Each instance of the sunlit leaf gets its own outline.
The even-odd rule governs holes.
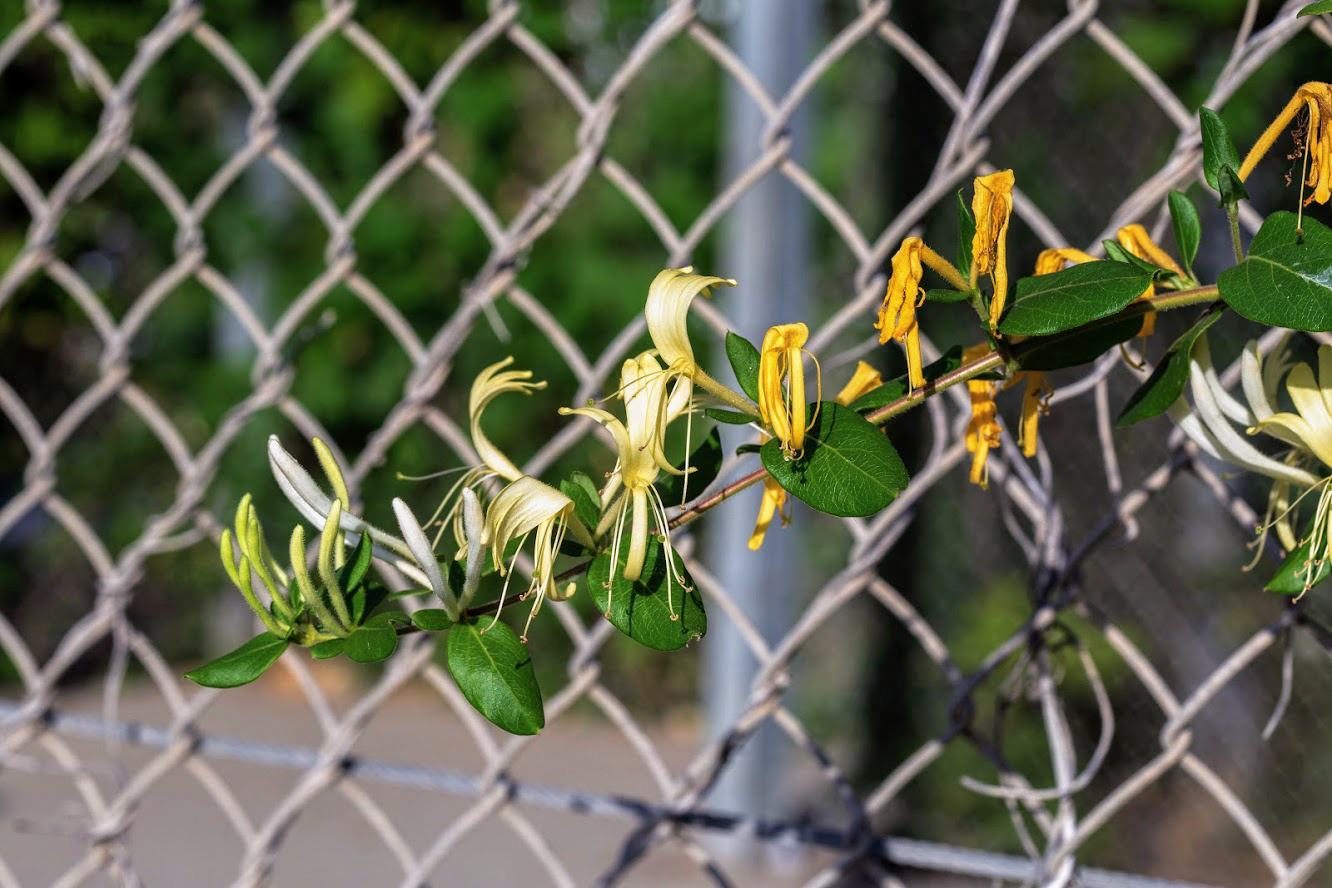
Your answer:
[[[449,670],[468,702],[488,720],[509,733],[527,735],[539,733],[544,724],[543,702],[528,650],[513,630],[504,623],[484,617],[459,623],[449,634],[446,646],[446,658]]]
[[[202,686],[216,688],[229,688],[241,686],[257,679],[278,659],[288,646],[288,641],[268,633],[262,633],[236,649],[188,673],[184,677]]]
[[[760,453],[764,466],[783,488],[815,509],[838,516],[870,516],[885,508],[908,483],[908,475],[902,461],[885,434],[855,411],[832,402],[821,402],[816,424],[807,433],[803,453],[799,459],[787,460],[777,439],[771,439],[762,446]]]

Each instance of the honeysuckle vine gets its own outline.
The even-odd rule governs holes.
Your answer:
[[[1169,414],[1201,452],[1271,480],[1266,517],[1255,538],[1256,553],[1279,546],[1285,559],[1267,588],[1300,596],[1332,572],[1332,346],[1317,351],[1317,369],[1292,357],[1295,341],[1266,356],[1251,344],[1242,355],[1241,397],[1226,391],[1215,372],[1207,331],[1228,315],[1294,330],[1332,331],[1332,232],[1303,209],[1332,199],[1332,89],[1320,82],[1302,85],[1242,161],[1220,116],[1202,108],[1203,176],[1228,212],[1237,260],[1212,283],[1201,283],[1193,267],[1201,239],[1201,217],[1189,196],[1177,190],[1166,198],[1174,245],[1134,220],[1093,250],[1053,244],[1031,260],[1031,275],[1018,276],[1009,243],[1017,178],[1011,169],[983,172],[958,196],[956,245],[930,244],[917,235],[906,236],[889,259],[883,303],[864,328],[906,371],[887,380],[872,362],[860,361],[849,379],[828,388],[805,322],[796,318],[768,329],[758,346],[731,332],[723,344],[737,384],[731,385],[700,368],[689,319],[693,302],[737,281],[684,268],[660,270],[647,288],[643,309],[651,347],[622,361],[615,389],[597,402],[559,407],[558,414],[600,427],[588,450],[608,445],[613,468],[598,480],[579,471],[564,479],[533,478],[485,433],[484,412],[497,398],[532,397],[547,386],[508,356],[484,368],[471,385],[468,428],[479,463],[464,469],[433,512],[416,511],[401,497],[388,504],[397,532],[369,523],[352,500],[341,468],[323,441],[310,442],[325,481],[320,484],[276,437],[267,446],[274,479],[303,522],[288,533],[285,561],[273,556],[251,496],[245,495],[219,544],[224,569],[264,629],[244,646],[188,674],[200,684],[226,688],[252,681],[294,644],[318,659],[342,655],[365,663],[392,656],[401,635],[425,632],[445,636],[447,662],[464,695],[486,718],[509,731],[534,734],[544,723],[542,703],[526,642],[545,604],[591,598],[595,611],[636,642],[665,651],[683,647],[707,632],[704,602],[673,544],[671,534],[754,484],[763,490],[748,548],[761,550],[776,523],[791,524],[793,499],[835,516],[872,516],[890,504],[911,482],[892,441],[892,420],[952,387],[966,383],[971,414],[957,432],[970,454],[968,480],[987,488],[990,462],[1003,447],[1006,412],[1016,413],[1017,459],[1035,457],[1061,369],[1086,365],[1117,348],[1134,367],[1155,354],[1153,372],[1123,407],[1121,426]],[[1249,176],[1287,130],[1301,159],[1296,211],[1270,214],[1245,251],[1240,246],[1236,207]],[[928,367],[923,364],[920,330],[951,303],[963,303],[973,316],[968,334]],[[724,454],[712,422],[749,428],[752,470],[720,486],[714,484]],[[1202,309],[1190,328],[1172,343],[1154,343],[1159,312]],[[518,633],[506,623],[514,600],[532,599]]]

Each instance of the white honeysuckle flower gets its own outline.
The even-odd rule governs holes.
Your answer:
[[[664,456],[662,439],[676,401],[675,393],[667,394],[667,375],[651,352],[626,360],[622,366],[620,393],[625,403],[625,421],[600,408],[560,408],[562,414],[587,416],[601,423],[611,434],[619,459],[603,492],[603,501],[608,503],[596,532],[599,537],[614,528],[610,549],[613,559],[618,559],[626,519],[630,525],[630,541],[622,576],[627,580],[634,581],[641,577],[647,549],[649,516],[664,541],[667,561],[668,607],[673,611],[670,588],[677,581],[665,508],[654,486],[660,470],[682,475]]]
[[[401,498],[393,498],[392,507],[403,535],[403,539],[415,561],[427,579],[429,587],[444,605],[444,609],[451,619],[455,621],[459,618],[458,600],[449,588],[434,552],[433,547],[413,512]]]
[[[1191,413],[1182,396],[1170,411],[1185,433],[1210,455],[1273,479],[1266,517],[1259,529],[1259,555],[1268,531],[1274,529],[1287,553],[1309,543],[1309,561],[1297,572],[1309,585],[1332,554],[1332,476],[1324,473],[1332,467],[1332,346],[1319,346],[1317,378],[1308,364],[1290,365],[1280,345],[1265,364],[1253,341],[1247,345],[1241,358],[1241,386],[1246,404],[1234,400],[1222,388],[1213,367],[1205,337],[1194,346],[1190,361],[1190,389],[1194,400]],[[1248,436],[1262,432],[1289,446],[1282,460],[1266,455],[1240,437],[1232,422],[1245,427]],[[1316,490],[1319,496],[1312,521],[1303,537],[1296,533],[1299,501]],[[1278,384],[1283,374],[1294,411],[1275,410]]]
[[[509,392],[527,393],[546,388],[546,381],[529,382],[533,374],[529,371],[503,370],[515,360],[510,356],[485,368],[476,378],[472,386],[469,399],[470,430],[473,445],[486,469],[508,481],[514,481],[523,474],[485,435],[481,427],[480,420],[486,406],[497,396]]]
[[[756,406],[709,375],[697,364],[687,330],[688,312],[693,299],[700,294],[710,295],[709,288],[715,285],[735,286],[737,282],[733,279],[693,274],[690,266],[679,269],[666,269],[660,272],[650,285],[645,307],[645,317],[648,331],[657,352],[665,363],[668,375],[685,380],[685,391],[692,397],[692,387],[696,385],[730,408],[757,416]]]
[[[1209,455],[1226,462],[1302,488],[1307,488],[1319,483],[1320,478],[1309,471],[1267,455],[1249,442],[1236,426],[1247,429],[1259,422],[1258,412],[1272,413],[1268,399],[1256,400],[1250,398],[1250,392],[1267,391],[1262,382],[1260,361],[1255,358],[1241,368],[1251,377],[1243,387],[1250,404],[1241,404],[1222,387],[1216,374],[1205,337],[1200,337],[1194,347],[1190,359],[1190,392],[1194,398],[1191,412],[1183,397],[1172,406],[1170,412],[1183,431]]]
[[[517,552],[505,564],[504,553],[512,540],[519,540],[519,550],[528,535],[534,534],[532,580],[523,598],[532,593],[536,596],[521,637],[525,642],[528,627],[545,599],[565,600],[572,595],[576,586],[571,582],[562,592],[554,581],[554,564],[567,531],[584,543],[591,546],[591,537],[574,513],[573,501],[562,492],[530,476],[521,476],[509,484],[492,500],[486,514],[484,542],[490,545],[495,569],[506,578],[495,619],[503,605]]]

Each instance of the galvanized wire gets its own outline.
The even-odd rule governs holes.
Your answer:
[[[987,132],[1044,63],[1083,39],[1125,72],[1175,131],[1169,155],[1104,220],[1104,237],[1128,222],[1157,219],[1167,192],[1199,181],[1200,135],[1190,108],[1105,20],[1105,3],[1077,0],[1015,59],[1010,48],[1019,0],[998,2],[968,76],[956,80],[899,22],[889,1],[863,2],[835,22],[831,35],[784,96],[770,95],[689,0],[662,4],[597,93],[522,22],[517,0],[493,0],[469,34],[420,84],[359,18],[354,0],[324,0],[320,17],[264,78],[210,22],[207,3],[174,0],[115,77],[68,22],[57,0],[28,0],[23,21],[0,41],[0,73],[37,46],[55,50],[103,106],[96,136],[49,188],[42,189],[11,146],[0,144],[0,178],[28,213],[26,238],[0,277],[0,312],[35,278],[53,281],[86,316],[98,341],[98,376],[47,426],[8,380],[0,378],[0,410],[27,456],[20,485],[0,506],[0,542],[38,512],[68,535],[97,577],[91,604],[44,657],[1,615],[0,644],[17,672],[23,694],[4,706],[0,752],[12,769],[52,769],[78,794],[81,847],[54,884],[73,886],[107,878],[138,885],[133,849],[154,837],[134,830],[137,810],[164,775],[185,769],[224,814],[245,849],[229,878],[239,887],[269,880],[292,826],[329,788],[338,788],[394,856],[402,885],[422,885],[482,823],[501,822],[559,886],[575,880],[531,813],[536,806],[632,820],[636,825],[597,883],[627,879],[657,845],[679,847],[707,882],[729,884],[728,864],[702,837],[738,833],[758,842],[818,846],[842,852],[810,885],[862,878],[904,885],[908,868],[1027,884],[1121,888],[1189,884],[1087,867],[1088,843],[1168,777],[1186,781],[1228,822],[1275,887],[1309,884],[1332,851],[1332,824],[1321,811],[1303,812],[1323,832],[1292,854],[1245,796],[1193,741],[1198,718],[1260,660],[1282,664],[1281,711],[1301,668],[1289,653],[1297,635],[1325,655],[1332,635],[1298,603],[1248,622],[1241,643],[1217,654],[1200,680],[1182,684],[1136,641],[1137,629],[1087,593],[1083,572],[1188,474],[1248,533],[1256,519],[1251,507],[1176,433],[1160,466],[1131,481],[1110,434],[1110,387],[1126,373],[1112,356],[1062,385],[1057,403],[1092,402],[1107,512],[1080,537],[1072,531],[1050,453],[1023,462],[1008,437],[990,471],[996,507],[1028,569],[1031,608],[992,650],[960,650],[880,572],[917,519],[921,501],[963,470],[966,396],[955,391],[931,404],[928,446],[907,491],[878,517],[842,521],[849,557],[816,587],[789,632],[777,644],[766,643],[701,563],[690,564],[710,605],[732,617],[759,665],[745,710],[722,737],[700,742],[685,767],[668,764],[645,721],[604,682],[598,655],[614,633],[606,623],[552,607],[569,640],[568,681],[547,700],[547,722],[559,723],[578,702],[590,702],[640,760],[655,789],[651,797],[555,789],[511,777],[512,763],[543,740],[500,736],[475,713],[432,659],[427,638],[410,639],[354,705],[340,713],[302,660],[289,653],[281,664],[299,687],[323,737],[315,747],[294,748],[206,733],[199,724],[218,692],[187,688],[129,614],[150,558],[186,546],[213,546],[227,517],[213,513],[207,499],[222,457],[259,413],[275,409],[303,434],[332,438],[293,393],[292,345],[335,287],[349,288],[394,337],[412,368],[397,402],[357,451],[345,451],[353,497],[406,432],[424,426],[465,463],[475,456],[458,421],[437,406],[468,337],[501,302],[544,334],[568,366],[580,401],[597,393],[643,332],[636,318],[600,352],[589,354],[564,327],[549,299],[520,287],[516,271],[592,180],[608,182],[634,206],[660,241],[662,265],[684,265],[753,184],[769,173],[783,177],[802,194],[850,254],[852,265],[836,286],[849,296],[831,316],[814,322],[810,349],[864,351],[890,252],[969,178],[996,168]],[[840,61],[862,46],[893,55],[920,75],[952,115],[932,171],[881,230],[868,230],[791,152],[791,120]],[[881,606],[914,642],[947,696],[933,735],[870,787],[857,786],[843,752],[802,719],[791,694],[813,640],[850,606],[868,602]],[[753,160],[681,229],[646,186],[606,152],[628,92],[665,47],[695,47],[752,99],[766,123]],[[513,49],[544,75],[578,120],[574,151],[511,212],[503,216],[444,151],[432,121],[454,82],[495,45]],[[424,171],[469,212],[490,245],[450,317],[423,339],[357,260],[357,232],[380,197],[412,171]],[[401,145],[344,207],[283,141],[279,106],[309,56],[333,38],[346,41],[391,84],[408,118]],[[251,391],[228,410],[197,449],[136,378],[131,340],[153,321],[153,311],[186,281],[201,285],[232,317],[255,347]],[[327,238],[324,270],[267,326],[211,257],[202,229],[224,194],[262,160],[312,209]],[[134,116],[144,78],[180,43],[202,49],[235,84],[249,107],[243,140],[195,196],[186,195],[135,140]],[[114,403],[132,412],[162,445],[178,477],[174,499],[118,552],[57,483],[62,454],[97,410]],[[173,259],[117,318],[60,245],[61,221],[121,167],[131,169],[175,220]],[[926,771],[961,746],[990,762],[989,774],[956,775],[1011,813],[1018,855],[889,836],[878,826]],[[773,725],[818,773],[843,825],[741,818],[709,808],[707,795],[740,745],[764,724]],[[356,745],[391,696],[411,682],[433,689],[443,713],[463,724],[483,764],[472,773],[363,759]],[[1332,44],[1327,21],[1295,18],[1296,0],[1263,22],[1251,0],[1204,104],[1218,108],[1300,33]],[[1123,670],[1155,709],[1157,748],[1105,787],[1103,767],[1124,713],[1116,713],[1102,673]],[[402,782],[467,799],[464,812],[415,846],[364,789],[373,781]],[[1025,774],[978,724],[978,710],[1033,700],[1049,763]],[[253,817],[213,765],[223,759],[301,772],[280,801]],[[1067,649],[1096,701],[1095,752],[1079,748],[1056,652]],[[100,649],[102,713],[96,720],[63,711],[61,686],[75,665]],[[130,663],[145,673],[169,712],[169,725],[124,719],[120,707]],[[1048,247],[1069,242],[1033,198],[1019,191],[1016,214]],[[526,465],[536,473],[586,441],[587,427],[576,423],[544,444]],[[91,736],[105,742],[95,764],[71,738]],[[704,303],[700,316],[716,332],[728,327],[723,313]],[[89,776],[109,762],[124,772],[112,786]],[[1069,628],[1073,616],[1094,627],[1095,645]],[[19,885],[11,861],[0,860],[0,885]],[[152,749],[147,760],[125,758],[130,748]],[[1252,231],[1261,218],[1246,208],[1243,223]]]

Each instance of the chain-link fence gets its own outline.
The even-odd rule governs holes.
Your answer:
[[[458,415],[470,372],[513,349],[553,382],[545,419],[511,416],[531,474],[559,465],[591,435],[587,424],[557,425],[553,407],[595,397],[642,339],[641,298],[657,268],[691,263],[725,275],[722,227],[749,193],[776,180],[809,218],[812,343],[828,378],[871,350],[887,258],[908,233],[949,229],[954,194],[980,172],[1017,168],[1015,236],[1031,246],[1093,245],[1133,220],[1164,231],[1167,191],[1201,186],[1197,105],[1234,109],[1236,131],[1278,108],[1332,44],[1326,18],[1295,18],[1302,2],[820,4],[821,37],[778,92],[727,37],[732,20],[753,10],[673,2],[627,13],[616,4],[574,0],[555,13],[508,2],[426,13],[441,30],[417,34],[403,3],[306,2],[281,11],[182,0],[150,13],[53,0],[12,0],[0,49],[0,258],[0,415],[0,644],[9,664],[0,801],[0,884],[768,884],[1313,885],[1330,878],[1332,775],[1320,702],[1332,679],[1316,593],[1291,606],[1238,570],[1256,516],[1238,487],[1163,424],[1112,434],[1114,412],[1141,376],[1112,353],[1087,370],[1059,376],[1044,449],[1029,463],[1006,436],[986,494],[965,485],[966,396],[933,398],[921,417],[889,427],[910,463],[911,487],[878,517],[835,521],[802,511],[780,540],[803,583],[778,634],[717,576],[725,553],[689,561],[715,622],[727,620],[754,665],[741,709],[709,732],[690,703],[699,650],[645,659],[587,607],[548,605],[532,649],[563,666],[543,675],[548,728],[536,739],[500,735],[471,710],[418,636],[378,672],[350,672],[290,651],[261,685],[220,695],[178,678],[235,620],[213,552],[242,485],[264,497],[263,437],[324,438],[345,461],[354,499],[398,483],[384,467],[420,472],[475,460]],[[780,751],[778,800],[743,813],[716,806],[712,792],[755,737]],[[723,170],[724,95],[762,122]],[[727,301],[698,306],[707,326],[727,330]],[[940,343],[949,320],[921,321]]]

